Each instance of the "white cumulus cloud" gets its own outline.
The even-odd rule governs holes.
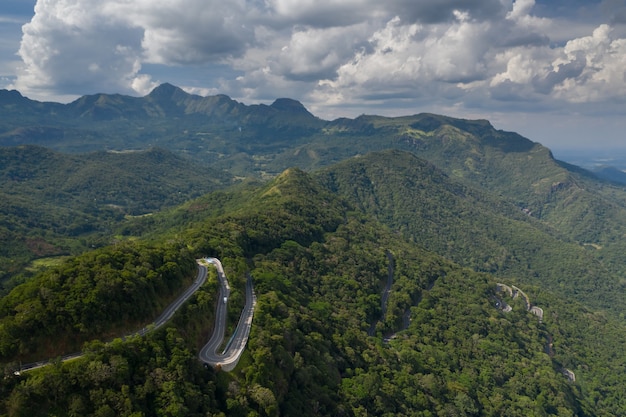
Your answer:
[[[609,25],[603,24],[593,31],[592,35],[572,40],[567,43],[563,49],[564,58],[555,61],[554,66],[560,68],[576,62],[580,62],[581,69],[576,76],[568,77],[559,85],[555,87],[556,96],[575,102],[583,102],[613,99],[623,99],[626,94],[626,39],[614,39],[611,35],[611,29]]]
[[[141,65],[141,30],[106,14],[104,2],[72,0],[40,0],[35,7],[35,15],[31,21],[23,26],[23,35],[19,52],[24,64],[24,69],[18,76],[15,87],[28,93],[40,90],[66,94],[78,94],[102,90],[107,91],[118,89],[127,93]]]
[[[19,53],[22,64],[13,85],[32,98],[104,92],[145,94],[159,82],[168,80],[190,91],[218,91],[249,102],[284,96],[296,98],[319,110],[328,105],[356,107],[405,105],[420,109],[432,104],[451,108],[484,109],[511,106],[528,109],[560,108],[590,103],[623,103],[626,92],[626,38],[619,14],[600,24],[581,23],[555,14],[537,15],[549,5],[528,0],[343,0],[38,0],[32,20],[24,26]],[[177,68],[184,68],[193,78],[176,79]]]

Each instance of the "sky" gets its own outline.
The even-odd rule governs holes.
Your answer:
[[[285,96],[301,101],[313,114],[327,120],[369,114],[397,116],[428,112],[470,119],[489,119],[496,128],[517,132],[556,151],[563,149],[626,149],[626,0],[192,0],[2,0],[0,7],[0,89],[15,89],[33,100],[69,102],[85,94],[112,93],[143,96],[165,81],[198,95],[225,94],[245,104],[268,103]]]

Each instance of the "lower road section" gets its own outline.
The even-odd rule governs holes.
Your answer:
[[[177,310],[203,285],[207,278],[207,263],[216,266],[220,283],[220,296],[218,300],[215,329],[213,335],[206,346],[201,350],[200,359],[204,362],[216,367],[220,366],[222,370],[229,371],[235,367],[246,345],[251,326],[254,307],[256,300],[253,290],[251,278],[249,276],[246,286],[246,305],[243,311],[235,333],[223,351],[218,354],[217,349],[222,345],[226,326],[227,303],[230,292],[230,288],[226,279],[221,262],[216,258],[206,258],[198,261],[198,273],[193,283],[174,302],[169,305],[152,324],[124,337],[135,335],[143,336],[147,333],[157,329],[169,321]],[[16,372],[17,374],[50,365],[51,360],[42,360],[42,361],[26,364],[22,364]],[[79,352],[63,356],[60,361],[67,361],[81,357],[83,353]]]

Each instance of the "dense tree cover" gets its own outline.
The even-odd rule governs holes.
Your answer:
[[[540,354],[540,343],[533,341],[533,317],[503,318],[489,303],[479,300],[490,293],[491,286],[482,280],[477,286],[464,288],[464,283],[476,277],[438,260],[406,259],[407,267],[399,265],[413,291],[430,281],[422,295],[423,310],[435,316],[422,321],[416,311],[411,328],[419,322],[420,344],[408,339],[409,329],[386,346],[365,334],[367,316],[361,300],[352,298],[356,286],[364,298],[385,268],[384,253],[377,249],[358,256],[355,246],[362,246],[346,239],[363,227],[360,221],[343,226],[332,243],[311,245],[310,249],[288,242],[267,256],[256,257],[254,269],[260,298],[248,352],[239,370],[232,375],[215,375],[202,369],[192,353],[191,343],[180,338],[176,330],[170,328],[144,340],[137,338],[104,346],[91,344],[85,357],[62,366],[51,366],[5,383],[4,389],[9,390],[5,407],[9,415],[159,415],[203,415],[207,413],[233,415],[293,415],[360,415],[364,412],[399,415],[449,415],[453,413],[476,415],[528,414],[529,408],[549,411],[538,415],[568,415],[565,410],[573,407],[570,389]],[[447,303],[461,295],[449,290],[457,286],[456,292],[476,291],[477,306],[470,299],[460,303],[462,311],[482,311],[487,321],[474,321],[476,315],[455,315],[456,308],[446,308]],[[298,285],[307,281],[305,274],[295,280],[283,277],[297,269],[307,275],[320,261],[327,265],[319,277],[320,289],[298,289]],[[353,266],[341,273],[355,274],[355,283],[345,288],[335,266],[350,260]],[[175,326],[183,328],[186,320],[195,320],[210,309],[205,303],[203,311],[193,306]],[[480,372],[471,365],[481,351],[486,362]],[[526,378],[538,378],[536,368],[543,368],[541,380],[534,384]],[[461,319],[469,329],[461,331],[454,328]],[[470,343],[473,347],[469,359],[462,348]],[[481,332],[480,336],[464,337],[468,331]],[[535,393],[543,393],[542,402],[535,401]],[[327,255],[335,255],[337,259],[328,264]],[[507,346],[512,343],[517,347],[511,352]],[[474,385],[478,374],[482,385]],[[415,274],[427,273],[415,281]],[[519,339],[511,340],[511,330]],[[510,380],[517,375],[517,386]],[[501,378],[492,381],[492,373]]]
[[[3,413],[17,416],[56,415],[79,416],[136,416],[149,415],[172,416],[205,415],[216,410],[221,396],[213,369],[200,366],[195,352],[207,339],[207,333],[212,327],[218,285],[215,272],[209,270],[209,281],[183,305],[169,325],[144,337],[134,336],[124,339],[116,339],[106,345],[97,340],[84,345],[82,357],[62,364],[57,362],[47,367],[19,376],[7,373],[0,387],[0,397],[4,398],[1,407]]]
[[[136,336],[123,342],[118,339],[106,345],[95,343],[88,345],[84,356],[66,364],[55,364],[34,372],[21,382],[15,375],[12,381],[5,380],[4,389],[7,395],[3,408],[8,416],[39,416],[56,415],[79,416],[142,416],[147,415],[170,416],[185,416],[206,415],[217,408],[215,376],[211,369],[205,369],[198,365],[197,358],[190,350],[187,342],[176,329],[171,327],[157,335],[144,338]]]
[[[606,379],[607,367],[623,362],[624,352],[618,348],[624,325],[572,302],[563,302],[556,293],[530,286],[526,293],[547,311],[543,323],[527,312],[523,303],[509,300],[514,310],[506,314],[495,307],[495,277],[466,269],[403,240],[401,236],[335,198],[300,170],[290,170],[275,181],[254,191],[244,190],[246,197],[232,196],[228,201],[245,201],[234,211],[207,210],[209,217],[201,222],[196,210],[197,227],[179,231],[180,238],[189,243],[194,255],[215,255],[221,257],[233,289],[230,319],[232,328],[242,305],[246,272],[253,274],[258,301],[249,342],[240,364],[232,374],[203,368],[195,356],[209,335],[217,290],[214,273],[208,286],[197,293],[169,326],[146,337],[105,344],[87,344],[85,357],[2,380],[3,411],[10,415],[224,415],[235,416],[292,415],[404,415],[408,416],[499,415],[528,416],[619,415],[626,411],[617,394],[626,376],[614,372]],[[127,243],[78,258],[108,256],[101,265],[92,264],[92,271],[109,270],[116,264],[142,257],[143,244]],[[382,320],[381,298],[392,258],[394,263],[392,291]],[[560,373],[563,366],[576,371],[577,383],[571,383]],[[187,259],[184,247],[171,256]],[[553,351],[546,350],[549,336],[555,342]],[[375,334],[367,336],[373,324]],[[115,251],[128,245],[121,254]]]
[[[120,333],[137,330],[143,324],[151,321],[181,287],[189,283],[196,270],[195,262],[185,245],[169,243],[153,247],[139,242],[126,242],[89,252],[47,270],[15,288],[0,300],[0,357],[3,362],[20,360],[31,361],[76,352],[84,341],[96,338],[106,338]]]
[[[250,344],[250,352],[258,367],[276,364],[259,383],[276,393],[277,385],[285,392],[282,414],[325,415],[572,415],[582,413],[577,404],[577,393],[560,373],[555,363],[544,353],[545,335],[534,316],[527,314],[521,306],[508,316],[496,309],[492,300],[494,282],[484,276],[454,266],[435,256],[403,247],[395,248],[396,276],[385,322],[378,325],[376,338],[367,337],[367,328],[380,314],[380,289],[387,272],[387,261],[382,244],[394,241],[384,232],[378,232],[352,219],[323,243],[305,248],[289,242],[263,259],[257,257],[255,266],[265,271],[271,268],[274,272],[257,278],[258,286],[272,285],[259,300],[259,327],[255,327]],[[325,380],[338,381],[339,387],[330,384],[328,394],[314,396],[314,392],[327,392],[320,388],[309,387],[303,396],[299,391],[305,384],[302,375],[306,369],[313,376],[328,374]],[[313,353],[306,349],[306,339],[319,332]],[[402,327],[402,317],[408,309],[411,319],[408,329],[393,334]],[[338,388],[339,396],[334,409],[331,393]],[[270,320],[275,333],[269,332],[263,320]],[[382,335],[393,338],[387,343],[381,343]],[[334,369],[328,370],[328,362],[334,363]],[[274,307],[265,306],[271,300]],[[285,266],[274,265],[277,260]],[[313,368],[305,366],[312,361]]]
[[[0,186],[0,191],[23,198],[30,195],[37,203],[46,202],[64,208],[80,209],[87,213],[93,213],[108,206],[113,206],[125,214],[138,215],[179,204],[230,183],[230,175],[159,148],[151,148],[145,151],[109,152],[102,151],[83,154],[67,155],[36,146],[0,148],[0,176],[3,180]]]
[[[100,228],[107,227],[114,221],[122,220],[122,215],[111,210],[104,210],[99,217],[74,208],[62,208],[48,202],[39,200],[33,196],[32,190],[21,195],[16,195],[0,191],[0,286],[6,287],[8,279],[22,272],[25,266],[34,259],[55,256],[77,254],[92,246],[101,246],[103,241],[103,234]]]
[[[115,228],[128,216],[145,214],[178,204],[230,183],[229,175],[157,148],[141,152],[99,152],[77,155],[66,155],[35,146],[0,148],[0,285],[11,288],[8,278],[13,277],[34,259],[63,255],[76,255],[87,249],[111,243]]]
[[[618,275],[597,259],[595,253],[562,235],[506,201],[475,189],[446,175],[436,167],[410,153],[399,151],[386,151],[348,160],[316,173],[316,177],[331,190],[340,194],[361,210],[371,214],[418,245],[477,270],[492,273],[520,283],[542,284],[546,287],[599,308],[621,312],[626,306],[620,294],[623,285]]]
[[[291,169],[286,171],[271,182],[253,190],[246,188],[242,191],[247,197],[245,201],[234,197],[235,206],[228,202],[229,210],[218,209],[218,212],[227,211],[223,215],[196,223],[187,236],[194,248],[201,253],[214,253],[220,257],[238,255],[250,257],[258,253],[265,253],[279,246],[286,240],[292,240],[304,245],[322,239],[324,232],[332,231],[344,220],[346,204],[316,183],[305,173],[298,169]],[[197,211],[195,205],[187,206],[187,211]],[[223,194],[218,192],[212,200],[218,200]],[[204,203],[210,205],[210,200]],[[214,202],[220,208],[220,203]]]

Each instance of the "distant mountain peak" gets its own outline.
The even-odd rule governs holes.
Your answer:
[[[1,90],[0,91],[0,103],[14,103],[25,99],[25,98],[19,91],[15,90],[9,90],[3,89]]]
[[[312,114],[305,108],[303,104],[296,100],[288,98],[278,98],[272,103],[270,107],[277,110],[282,111],[288,111],[294,113],[303,113],[308,115]]]
[[[178,95],[189,95],[185,91],[180,88],[169,83],[163,83],[155,88],[149,93],[148,97],[156,99],[170,99]]]
[[[418,120],[414,125],[422,127],[430,131],[435,130],[443,126],[448,125],[476,134],[480,132],[484,132],[486,130],[496,130],[489,121],[484,119],[466,119],[456,118],[448,116],[429,113],[422,113],[418,115],[417,114]]]

